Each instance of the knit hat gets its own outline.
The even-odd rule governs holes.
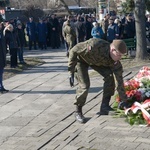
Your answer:
[[[114,45],[115,49],[119,51],[120,53],[125,54],[127,51],[127,47],[124,41],[122,40],[113,40],[112,44]]]

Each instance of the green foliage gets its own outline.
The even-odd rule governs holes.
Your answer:
[[[135,6],[134,0],[127,0],[128,3],[127,4],[130,10],[133,10]]]
[[[118,106],[118,102],[115,101],[113,104],[113,106],[112,106],[114,110],[117,110]],[[116,99],[116,98],[115,97],[115,99]]]
[[[129,111],[128,115],[125,115],[125,114],[124,110],[122,110],[118,109],[118,102],[114,102],[113,107],[113,108],[115,111],[115,113],[113,117],[116,118],[125,118],[125,121],[131,125],[146,125],[146,121],[143,117],[142,112],[140,110],[135,114],[131,111]]]
[[[145,0],[146,6],[146,10],[150,11],[150,0]]]
[[[143,88],[145,88],[149,90],[150,88],[150,79],[144,79],[142,80],[143,86]]]
[[[115,113],[114,117],[116,118],[120,117],[118,118],[122,117],[124,117],[122,118],[126,117],[125,112],[124,114],[124,110],[122,110],[118,109],[118,102],[115,101],[113,104],[113,106],[112,106],[115,111]]]
[[[127,13],[129,13],[133,11],[135,6],[134,1],[135,0],[126,0],[126,2],[122,3],[122,8],[123,8],[122,12],[126,14]]]
[[[142,125],[146,124],[146,123],[145,119],[144,119],[141,111],[139,110],[135,115],[133,112],[129,112],[129,113],[126,117],[126,121],[131,125],[137,125],[144,124]]]
[[[129,13],[133,11],[135,7],[135,5],[134,0],[126,0],[126,2],[122,3],[122,8],[123,8],[122,12],[126,14],[127,13]],[[150,0],[145,0],[145,2],[146,10],[150,11]]]

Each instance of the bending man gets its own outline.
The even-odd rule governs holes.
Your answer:
[[[85,117],[83,116],[82,109],[86,101],[87,96],[90,85],[90,81],[88,72],[88,68],[91,67],[101,75],[104,77],[103,96],[101,105],[100,110],[100,114],[102,115],[106,115],[111,111],[113,110],[109,105],[110,100],[112,95],[114,95],[115,88],[115,84],[114,77],[115,76],[118,84],[117,89],[118,92],[121,99],[121,104],[119,105],[122,109],[125,107],[127,107],[125,90],[124,87],[123,82],[123,78],[122,76],[123,70],[122,66],[120,62],[121,56],[127,52],[127,48],[125,43],[121,40],[114,40],[111,44],[105,40],[93,38],[83,42],[79,43],[71,49],[69,53],[68,68],[70,75],[70,82],[73,82],[74,72],[76,71],[78,82],[78,87],[76,93],[76,99],[74,105],[75,103],[76,107],[75,117],[78,122],[83,123],[85,122]],[[73,83],[70,84],[73,85]]]

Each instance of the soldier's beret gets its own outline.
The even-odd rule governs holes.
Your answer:
[[[125,54],[127,51],[127,47],[124,41],[122,40],[113,40],[112,44],[114,45],[115,49],[119,51],[120,53]]]

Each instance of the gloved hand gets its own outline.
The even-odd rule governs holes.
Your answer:
[[[70,74],[69,79],[71,88],[72,87],[74,86],[74,74]]]
[[[119,103],[118,108],[122,110],[129,108],[128,107],[128,103],[125,101],[123,101]]]

